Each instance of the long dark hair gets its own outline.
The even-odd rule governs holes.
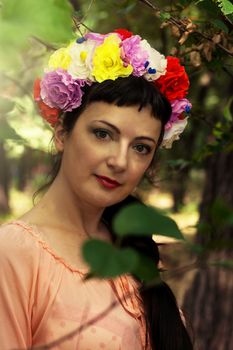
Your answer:
[[[141,286],[139,290],[144,306],[147,331],[145,335],[146,343],[148,343],[148,335],[149,337],[152,350],[192,350],[193,346],[186,328],[184,325],[175,297],[169,286],[164,281],[151,287],[144,288],[143,281],[139,281]],[[131,247],[150,258],[158,265],[160,259],[158,246],[152,237],[138,236],[129,235],[121,241],[121,247]],[[123,207],[132,203],[139,202],[142,204],[138,199],[132,196],[128,196],[126,199],[119,203],[105,209],[103,216],[104,220],[108,223],[112,237],[113,242],[117,239],[112,226],[112,222],[114,217]]]
[[[146,106],[151,108],[151,115],[155,118],[161,121],[162,126],[157,148],[161,144],[164,134],[165,125],[171,116],[171,107],[169,102],[160,92],[153,83],[147,81],[141,77],[130,76],[126,78],[119,78],[115,81],[109,80],[86,87],[81,106],[75,110],[64,114],[62,120],[64,129],[68,134],[72,132],[74,126],[77,120],[88,104],[92,102],[101,101],[119,106],[138,106],[139,111]],[[182,321],[178,307],[174,296],[167,284],[164,282],[149,289],[140,288],[141,295],[144,307],[147,329],[147,335],[149,335],[152,350],[192,350],[193,348],[189,335]],[[122,246],[130,246],[138,250],[154,260],[158,265],[159,259],[159,251],[157,246],[152,237],[135,237],[132,235],[122,240]],[[111,226],[112,220],[116,212],[136,199],[130,196],[121,202],[105,209],[103,218],[110,228],[113,243],[116,238]],[[42,189],[47,188],[55,179],[59,171],[61,163],[62,155],[58,154],[56,157],[49,181]],[[144,283],[140,280],[142,288]],[[153,160],[150,168],[153,168]],[[145,175],[150,177],[149,173]]]

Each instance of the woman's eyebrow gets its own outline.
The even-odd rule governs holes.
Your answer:
[[[136,137],[135,140],[146,140],[151,141],[156,144],[155,140],[153,138],[146,136],[138,136],[140,137]]]
[[[95,122],[100,122],[112,128],[119,134],[121,133],[119,129],[114,125],[110,123],[103,120],[95,120]]]
[[[110,123],[103,120],[95,120],[95,122],[100,122],[110,127],[115,130],[118,134],[121,134],[120,130],[114,125]],[[134,139],[136,140],[147,140],[152,142],[156,144],[155,140],[153,138],[146,136],[139,136]]]

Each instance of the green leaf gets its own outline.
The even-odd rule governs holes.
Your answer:
[[[233,216],[233,209],[228,205],[221,199],[217,199],[212,205],[210,209],[211,217],[213,221],[213,223],[218,227],[232,226]]]
[[[214,26],[223,31],[227,33],[229,32],[229,30],[227,26],[226,26],[224,22],[218,19],[212,19],[212,21],[211,21],[214,25]]]
[[[136,204],[134,203],[122,209],[115,217],[113,223],[113,228],[117,235],[122,237],[126,235],[147,235],[158,234],[178,239],[184,239],[184,238],[175,221],[167,216],[166,216],[159,211],[157,209],[140,204]]]
[[[217,0],[218,5],[223,13],[224,15],[228,15],[233,13],[233,4],[228,0]]]
[[[132,273],[138,265],[139,258],[137,252],[130,248],[122,248],[120,249],[115,247],[111,244],[107,242],[95,239],[91,239],[93,240],[86,241],[83,246],[82,249],[83,256],[85,260],[89,265],[91,269],[91,274],[98,277],[105,278],[115,277],[122,274],[128,273]]]
[[[138,254],[139,258],[138,263],[136,267],[133,271],[133,274],[141,280],[145,282],[149,282],[153,280],[160,280],[160,277],[159,272],[155,264],[155,261],[146,256],[142,254]]]
[[[171,16],[170,13],[166,12],[160,12],[160,18],[165,21],[170,19]]]
[[[225,106],[223,112],[223,116],[224,114],[225,119],[231,122],[232,122],[233,118],[232,114],[231,109],[233,102],[233,97],[231,97],[228,102]]]
[[[217,5],[213,0],[199,0],[201,1],[196,1],[195,4],[200,10],[207,14],[208,14],[208,17],[206,18],[216,18],[221,12],[220,8]]]

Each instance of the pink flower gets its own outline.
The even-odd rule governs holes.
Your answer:
[[[131,64],[133,67],[133,75],[136,76],[142,76],[146,71],[145,63],[147,62],[149,56],[147,52],[140,46],[141,40],[140,36],[136,35],[134,35],[122,41],[121,49],[122,47],[121,53],[123,61],[127,64]]]
[[[184,112],[188,113],[192,107],[192,106],[188,99],[184,98],[182,99],[178,99],[171,101],[172,113],[168,123],[166,124],[165,129],[167,130],[172,127],[172,124],[184,118],[182,115]]]
[[[62,69],[56,69],[58,70],[46,73],[41,81],[41,98],[45,104],[52,108],[56,108],[60,109],[65,112],[67,111],[71,111],[76,108],[80,106],[82,99],[83,91],[82,93],[81,87],[85,84],[85,80],[77,80],[79,79],[74,80],[71,75]]]
[[[39,111],[41,115],[51,126],[55,126],[59,119],[60,110],[56,108],[52,108],[47,105],[42,101],[40,93],[41,93],[41,89],[40,85],[41,81],[39,78],[37,78],[34,83],[34,98],[37,103],[39,110]]]
[[[87,40],[89,39],[90,40],[96,41],[98,44],[97,45],[101,44],[103,42],[105,38],[109,36],[112,33],[106,34],[101,34],[92,32],[88,32],[90,33],[85,34],[84,38]]]

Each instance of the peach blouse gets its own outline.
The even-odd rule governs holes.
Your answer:
[[[145,323],[141,303],[134,280],[129,276],[125,275],[116,279],[102,280],[95,279],[84,281],[84,271],[73,268],[53,252],[41,238],[39,230],[32,226],[21,221],[17,221],[0,226],[0,232],[0,346],[1,350],[20,349],[26,349],[54,342],[53,350],[145,350]],[[76,331],[80,326],[91,320],[109,307],[115,300],[116,306],[108,314],[100,318],[94,323],[82,330]],[[57,341],[60,337],[64,337],[62,342]],[[130,293],[130,298],[125,296]],[[73,335],[67,336],[72,331]]]

